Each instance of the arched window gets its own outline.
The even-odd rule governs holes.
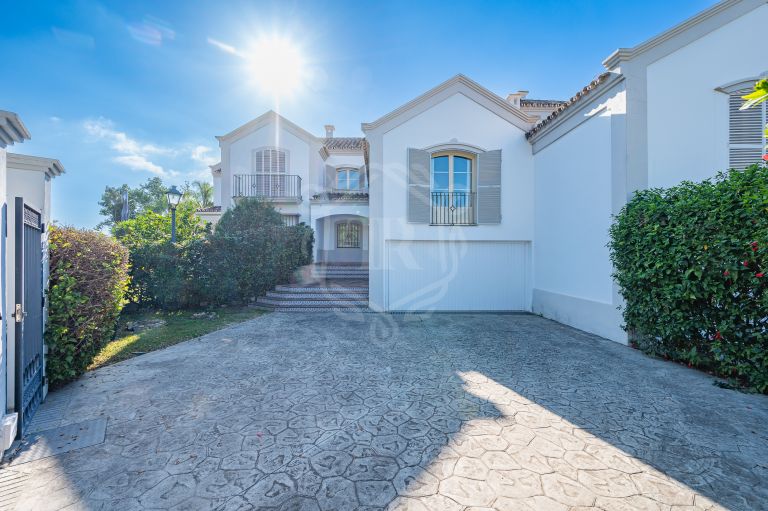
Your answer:
[[[341,168],[337,170],[337,179],[336,188],[340,190],[356,190],[360,189],[360,173],[358,169],[354,168]]]
[[[471,193],[474,188],[474,182],[473,178],[475,162],[475,156],[469,153],[454,151],[444,152],[433,153],[431,159],[431,186],[432,192],[461,193]]]
[[[288,163],[287,162],[287,152],[278,148],[264,148],[262,149],[254,150],[252,154],[252,164],[253,172],[257,174],[283,174],[287,172]]]

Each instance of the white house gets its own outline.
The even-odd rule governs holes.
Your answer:
[[[767,0],[726,0],[634,48],[621,48],[604,60],[605,71],[568,101],[532,100],[522,90],[502,98],[460,74],[374,121],[361,125],[366,138],[335,138],[331,126],[318,138],[271,111],[220,139],[222,162],[212,167],[218,207],[202,214],[213,220],[239,197],[253,195],[271,199],[289,222],[304,221],[316,230],[316,263],[357,262],[369,269],[369,307],[378,311],[531,311],[620,342],[627,342],[620,315],[621,299],[612,278],[607,243],[611,220],[636,190],[707,178],[728,167],[740,168],[760,160],[766,142],[762,133],[767,108],[739,112],[740,97],[760,77],[768,74],[763,38],[768,21]]]
[[[0,353],[0,399],[2,403],[2,421],[0,425],[0,456],[14,438],[24,429],[48,391],[45,376],[45,351],[43,338],[46,309],[45,293],[48,275],[47,227],[51,218],[51,180],[65,171],[58,160],[8,153],[6,147],[30,138],[29,132],[16,114],[0,110],[0,206],[2,210],[0,244],[0,285],[2,346]]]

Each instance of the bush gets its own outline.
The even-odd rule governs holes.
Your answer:
[[[173,310],[194,307],[204,304],[218,304],[248,301],[263,294],[277,284],[289,281],[297,267],[311,263],[313,237],[312,230],[304,225],[289,227],[283,225],[282,216],[268,204],[257,200],[244,200],[223,215],[215,231],[206,233],[201,227],[192,227],[198,219],[187,221],[186,236],[179,235],[179,243],[173,244],[156,230],[169,231],[168,223],[156,220],[160,215],[149,213],[117,225],[114,232],[128,246],[132,263],[130,297],[135,304]]]
[[[51,386],[55,388],[74,379],[84,372],[104,342],[112,338],[121,309],[128,283],[128,251],[113,239],[99,232],[52,226],[49,232],[50,256],[50,276],[48,296],[48,315],[45,339],[49,349],[46,361],[46,372]]]
[[[211,289],[209,294],[218,301],[233,299],[247,301],[262,295],[277,284],[289,281],[297,268],[311,262],[313,238],[313,231],[304,224],[288,227],[283,225],[282,218],[269,204],[255,199],[241,200],[235,207],[224,213],[210,239],[209,252],[217,289]]]
[[[736,380],[761,392],[768,392],[768,275],[768,169],[756,164],[743,171],[734,170],[698,184],[686,182],[672,188],[640,191],[621,211],[611,229],[610,249],[617,283],[625,300],[623,314],[627,329],[632,333],[637,346],[647,352],[687,363]]]
[[[159,214],[152,211],[146,211],[132,219],[117,223],[113,228],[113,233],[123,245],[127,247],[130,253],[131,277],[128,298],[133,303],[154,306],[165,309],[175,309],[187,307],[195,302],[194,288],[189,285],[190,278],[184,259],[187,254],[188,245],[201,242],[207,231],[201,220],[194,213],[194,204],[190,202],[182,202],[177,210],[177,244],[170,244],[171,226],[171,218],[170,213]]]

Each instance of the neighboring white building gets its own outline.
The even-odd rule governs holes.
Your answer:
[[[315,262],[361,261],[369,267],[369,307],[381,311],[531,311],[620,342],[627,342],[619,309],[621,298],[613,280],[607,245],[610,222],[636,190],[710,177],[720,170],[759,161],[763,153],[766,107],[740,113],[741,96],[759,77],[768,74],[768,61],[762,52],[768,9],[767,0],[726,0],[637,47],[618,50],[604,61],[605,71],[569,101],[531,100],[523,90],[501,98],[460,74],[379,119],[362,125],[365,138],[335,138],[329,125],[325,137],[316,137],[271,111],[220,139],[222,162],[212,167],[218,207],[200,215],[214,220],[240,196],[265,196],[291,221],[304,221],[316,230]]]
[[[0,456],[21,429],[18,425],[25,426],[47,392],[43,338],[46,309],[45,297],[48,275],[47,227],[50,223],[51,179],[65,171],[58,160],[6,153],[7,146],[29,139],[30,135],[16,114],[0,110],[0,206],[2,213],[0,244],[0,282],[2,347],[0,353],[0,400],[2,404],[2,422],[0,426]]]

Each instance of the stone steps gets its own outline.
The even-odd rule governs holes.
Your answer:
[[[263,306],[279,308],[286,307],[299,309],[316,308],[320,308],[324,309],[331,308],[367,308],[368,304],[367,298],[362,300],[327,299],[307,300],[303,300],[291,298],[285,299],[259,298],[256,303]]]
[[[304,301],[327,300],[363,300],[367,301],[368,297],[368,292],[361,292],[302,292],[271,291],[266,294],[266,299],[281,300],[295,300]]]
[[[362,284],[367,281],[368,275],[367,267],[356,265],[313,265],[311,272],[311,279],[328,282],[299,284],[287,285],[280,285],[257,300],[257,305],[277,311],[290,312],[341,311],[357,312],[368,311],[368,287]],[[348,283],[351,279],[357,280],[354,284],[344,285],[345,279]]]

